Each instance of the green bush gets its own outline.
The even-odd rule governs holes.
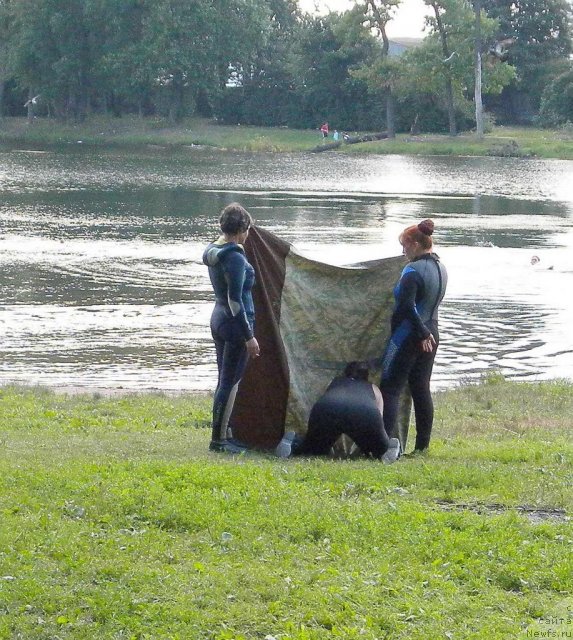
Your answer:
[[[559,76],[549,84],[543,92],[538,120],[541,127],[554,127],[562,125],[569,121],[573,121],[573,68]]]

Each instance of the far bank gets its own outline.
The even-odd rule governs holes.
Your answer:
[[[0,121],[0,145],[9,148],[23,146],[27,148],[74,144],[105,146],[132,146],[150,145],[166,150],[185,150],[203,146],[217,149],[253,152],[315,152],[332,142],[332,133],[324,140],[319,130],[299,130],[295,129],[221,125],[205,119],[187,119],[175,125],[164,119],[128,117],[116,118],[94,116],[80,123],[59,121],[54,119],[36,118],[30,123],[24,118],[5,118]],[[455,137],[435,134],[421,134],[414,136],[399,133],[394,140],[381,140],[350,144],[343,143],[336,149],[328,149],[323,153],[358,153],[418,155],[484,156],[555,158],[569,160],[573,159],[573,130],[570,126],[562,129],[543,129],[520,127],[495,127],[480,140],[473,132],[465,132]],[[354,137],[369,132],[342,132]]]

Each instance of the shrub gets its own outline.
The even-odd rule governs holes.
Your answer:
[[[548,85],[544,91],[542,97],[539,115],[539,124],[543,127],[554,127],[563,125],[569,121],[573,121],[573,69],[571,69],[559,76]]]

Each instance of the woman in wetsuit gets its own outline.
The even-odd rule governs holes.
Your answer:
[[[384,399],[384,425],[390,437],[396,433],[400,394],[408,382],[414,406],[416,425],[415,451],[422,451],[428,448],[433,424],[434,409],[430,389],[430,380],[434,361],[439,342],[438,323],[438,309],[446,290],[448,273],[439,258],[433,251],[432,235],[434,230],[433,220],[425,220],[419,224],[407,227],[399,237],[403,252],[410,262],[406,265],[394,290],[395,306],[391,320],[391,334],[383,356],[382,373],[380,388]]]
[[[368,381],[368,368],[364,363],[352,362],[346,366],[343,376],[337,376],[313,406],[309,416],[307,433],[301,441],[297,441],[294,432],[288,432],[277,447],[276,454],[280,457],[287,457],[291,455],[328,455],[336,441],[343,433],[351,438],[364,454],[382,460],[388,463],[393,462],[400,456],[400,447],[398,439],[389,439],[384,428],[382,416],[382,397],[379,389]]]
[[[255,281],[255,271],[247,260],[242,244],[246,241],[252,221],[250,214],[238,203],[229,204],[222,212],[219,221],[222,234],[215,242],[209,244],[203,253],[203,262],[207,265],[216,300],[210,323],[212,336],[215,343],[218,371],[218,382],[214,397],[211,441],[209,447],[213,451],[237,452],[236,447],[228,438],[227,429],[239,383],[244,373],[249,357],[258,357],[259,346],[254,334],[254,305],[251,291]]]

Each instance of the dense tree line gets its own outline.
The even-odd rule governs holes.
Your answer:
[[[401,0],[357,0],[351,10],[322,17],[302,14],[295,0],[0,0],[0,108],[3,115],[32,115],[81,119],[94,112],[167,116],[173,121],[192,114],[218,118],[221,122],[316,128],[323,119],[342,130],[388,129],[390,134],[397,130],[455,131],[473,126],[474,61],[476,41],[482,54],[484,100],[487,108],[503,121],[512,122],[538,115],[552,126],[573,119],[570,18],[571,8],[567,0],[482,0],[482,11],[467,0],[425,0],[429,8],[427,36],[420,45],[396,56],[385,30]],[[475,11],[480,15],[480,33],[477,41]]]

